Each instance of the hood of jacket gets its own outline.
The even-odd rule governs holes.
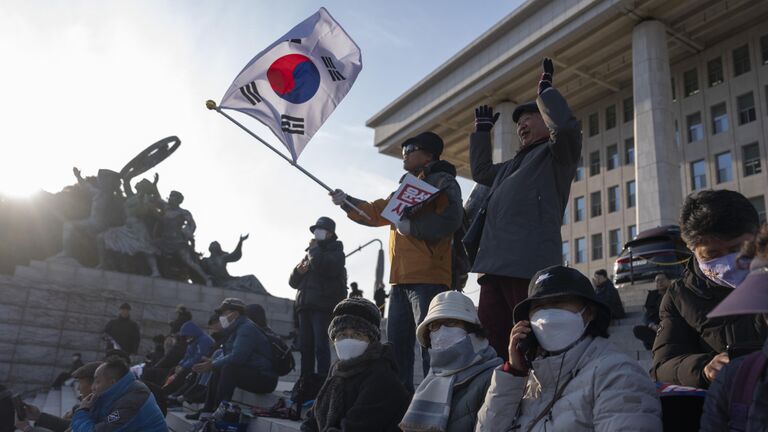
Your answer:
[[[196,339],[204,334],[204,332],[198,325],[191,321],[186,321],[182,326],[180,332],[180,336],[185,337],[192,337]]]

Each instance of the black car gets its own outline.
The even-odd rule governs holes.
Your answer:
[[[687,261],[692,255],[681,238],[679,226],[669,225],[640,232],[635,238],[626,243],[623,250],[616,260],[614,267],[614,284],[619,284],[653,280],[657,273],[663,272],[671,279],[680,277]]]

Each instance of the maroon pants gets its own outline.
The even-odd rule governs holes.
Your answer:
[[[514,324],[512,312],[516,305],[527,298],[528,288],[530,280],[526,279],[501,276],[485,275],[480,280],[481,287],[478,311],[479,318],[490,344],[502,359],[507,360],[510,334]]]

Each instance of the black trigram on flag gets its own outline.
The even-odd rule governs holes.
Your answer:
[[[301,44],[302,42],[302,40],[298,38],[293,38],[295,39],[290,39],[286,41],[290,43]]]
[[[302,118],[294,117],[282,114],[281,117],[281,127],[284,132],[292,134],[304,135],[304,119]]]
[[[242,95],[253,105],[255,105],[262,102],[262,98],[258,91],[255,81],[253,81],[239,88]]]
[[[331,77],[334,82],[343,80],[347,80],[337,69],[333,61],[330,57],[322,56],[322,59]]]

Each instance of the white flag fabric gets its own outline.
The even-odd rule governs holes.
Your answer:
[[[325,9],[321,8],[318,12],[306,19],[251,60],[240,73],[226,92],[219,105],[223,109],[235,110],[251,116],[268,126],[290,151],[292,157],[295,162],[312,137],[347,94],[362,68],[361,52],[357,45]]]

